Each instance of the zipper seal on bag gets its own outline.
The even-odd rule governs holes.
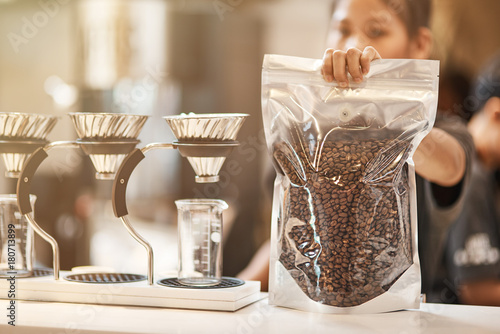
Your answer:
[[[267,54],[264,58],[262,74],[262,85],[289,84],[293,84],[303,82],[307,82],[312,85],[342,89],[386,89],[403,90],[438,91],[439,75],[439,61],[431,60],[401,59],[381,59],[373,61],[369,72],[360,84],[353,81],[351,76],[348,73],[349,87],[342,87],[335,81],[329,83],[324,80],[320,72],[322,61],[321,59],[312,59],[290,56]]]
[[[297,82],[308,82],[320,86],[344,89],[355,89],[359,88],[376,89],[393,89],[397,90],[408,89],[436,91],[438,86],[438,75],[435,80],[427,79],[412,79],[390,78],[364,77],[363,82],[359,83],[354,82],[349,74],[349,85],[346,87],[342,87],[335,81],[327,83],[319,73],[303,72],[295,72],[275,70],[264,69],[263,78],[263,84],[269,84],[272,80],[272,84],[293,84]]]

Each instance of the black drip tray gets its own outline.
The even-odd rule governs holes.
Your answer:
[[[223,277],[221,282],[219,284],[211,286],[195,286],[182,284],[177,278],[169,278],[163,279],[157,282],[160,285],[167,287],[179,288],[198,289],[208,289],[227,288],[240,286],[245,283],[243,280],[235,278],[229,277]]]
[[[40,277],[48,276],[53,275],[53,270],[49,268],[34,268],[32,273],[30,276],[22,277],[17,277],[16,275],[16,279],[26,279]]]
[[[136,282],[141,281],[146,279],[146,276],[142,275],[133,274],[113,273],[83,273],[79,274],[71,274],[66,276],[65,279],[72,282],[89,283],[109,284],[120,283],[125,283]]]
[[[33,275],[29,277],[41,277],[46,276],[53,275],[53,270],[49,268],[35,268],[33,272]]]

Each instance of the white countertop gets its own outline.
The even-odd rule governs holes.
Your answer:
[[[361,333],[399,334],[428,333],[446,333],[461,334],[500,333],[500,307],[487,307],[437,304],[422,304],[421,309],[368,315],[330,315],[304,312],[268,305],[268,300],[265,298],[236,312],[202,311],[141,307],[126,307],[79,304],[36,302],[21,301],[17,303],[16,328],[7,325],[6,309],[8,300],[0,300],[0,333],[74,334],[99,333],[174,333],[179,334],[196,333],[241,334],[264,333]]]

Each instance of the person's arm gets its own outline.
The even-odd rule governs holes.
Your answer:
[[[465,151],[461,144],[452,136],[443,130],[434,127],[422,141],[418,147],[414,155],[415,169],[417,174],[426,179],[434,183],[444,187],[450,187],[458,184],[465,174],[466,166],[466,156]]]
[[[496,280],[490,279],[491,280],[486,280],[470,282],[464,283],[459,289],[459,297],[462,303],[474,305],[496,306],[500,306],[500,280]]]
[[[245,269],[238,274],[237,277],[243,280],[255,280],[261,282],[261,291],[268,291],[269,269],[270,245],[270,241],[268,240],[261,246],[250,262]]]

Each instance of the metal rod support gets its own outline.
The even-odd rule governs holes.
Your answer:
[[[60,141],[56,142],[50,143],[34,152],[32,154],[26,163],[21,173],[18,183],[17,190],[18,204],[20,211],[25,217],[35,232],[47,242],[51,245],[53,254],[53,272],[55,280],[59,280],[60,268],[60,253],[57,241],[40,227],[36,222],[31,213],[33,209],[29,200],[29,192],[32,179],[39,166],[45,159],[49,150],[56,147],[80,147],[75,141]]]
[[[53,142],[46,145],[43,149],[47,152],[53,148],[65,148],[63,147],[70,148],[78,148],[81,146],[75,141],[55,141],[57,142]]]
[[[42,229],[36,222],[30,213],[24,215],[35,232],[52,246],[53,256],[53,271],[55,280],[59,280],[60,266],[60,256],[58,244],[56,240]]]
[[[113,187],[113,193],[112,197],[113,201],[113,208],[116,216],[120,218],[123,224],[131,236],[146,249],[148,258],[148,284],[153,286],[154,274],[154,260],[152,247],[132,226],[128,218],[128,212],[126,209],[126,201],[125,196],[126,188],[130,175],[137,165],[144,157],[144,153],[154,149],[172,149],[176,147],[172,144],[168,143],[152,143],[139,150],[133,151],[124,161],[117,172]],[[130,161],[132,165],[126,164]]]
[[[175,149],[175,148],[174,144],[170,143],[150,143],[143,148],[141,149],[142,153],[145,153],[151,150],[158,149]]]
[[[125,227],[131,236],[137,241],[146,249],[148,257],[148,284],[153,286],[154,272],[153,270],[154,266],[153,250],[151,245],[133,228],[127,216],[120,217],[120,218]]]

